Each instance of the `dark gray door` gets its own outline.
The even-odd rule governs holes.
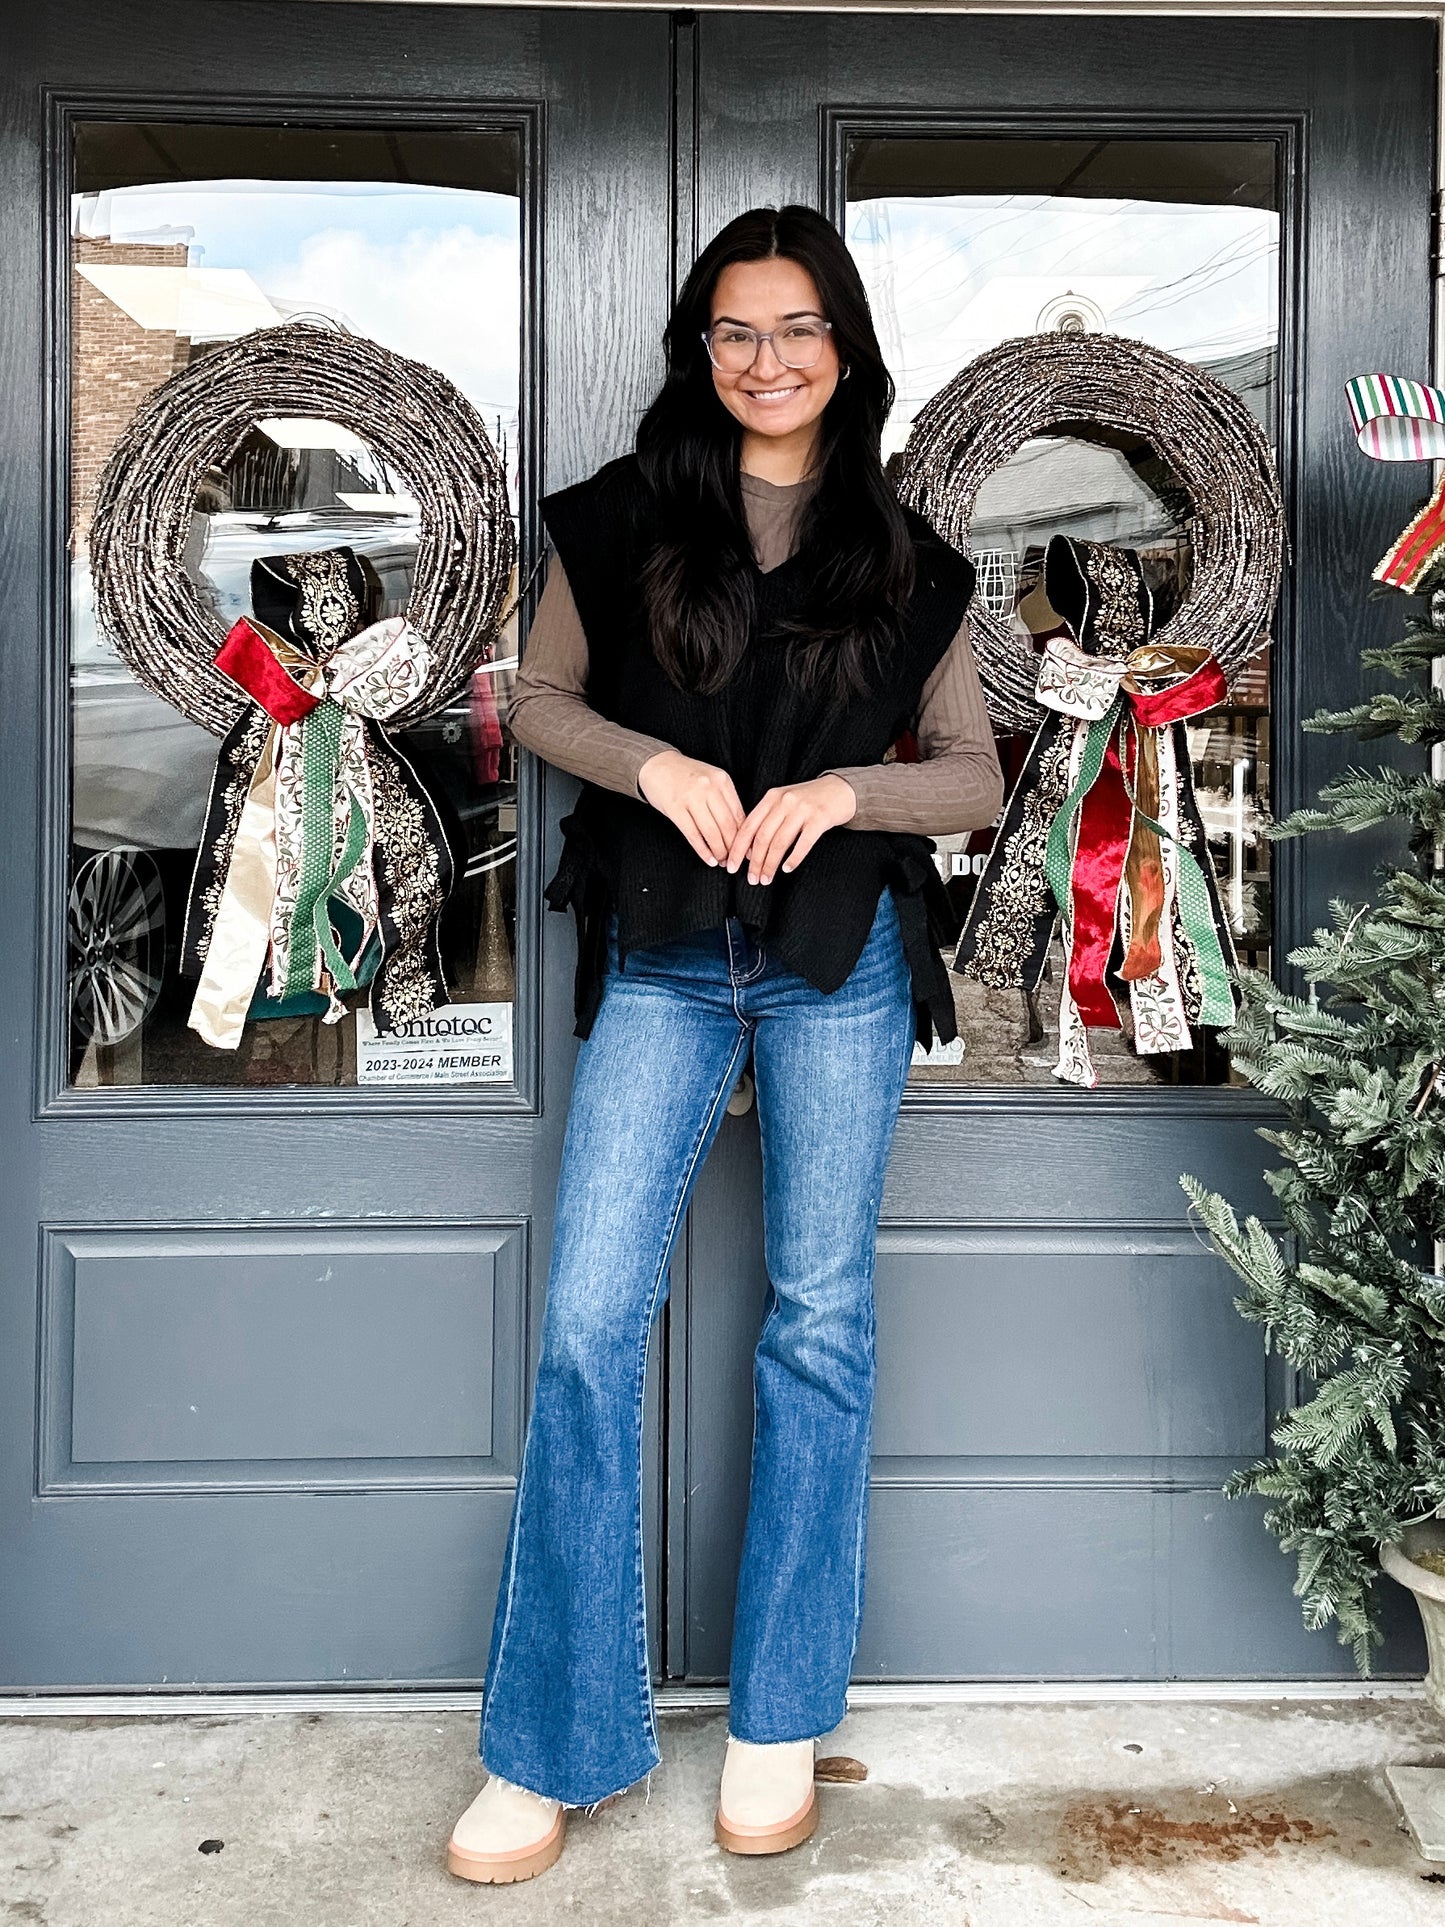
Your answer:
[[[806,201],[829,211],[856,249],[900,394],[895,431],[970,357],[1005,337],[1057,326],[1108,327],[1203,363],[1247,398],[1276,444],[1290,507],[1292,564],[1268,662],[1191,746],[1213,852],[1246,959],[1276,962],[1324,918],[1327,897],[1366,891],[1374,852],[1360,843],[1263,847],[1256,814],[1302,801],[1346,752],[1298,729],[1303,715],[1354,698],[1359,646],[1390,631],[1390,612],[1367,606],[1370,569],[1419,492],[1419,475],[1389,475],[1354,453],[1343,382],[1360,370],[1428,368],[1435,35],[1424,23],[699,15],[695,34],[696,232],[703,237],[748,203]],[[1048,996],[1034,1026],[1018,995],[959,985],[963,1060],[918,1065],[890,1170],[877,1275],[880,1362],[866,1616],[857,1664],[860,1678],[1312,1676],[1350,1671],[1347,1652],[1302,1630],[1284,1561],[1254,1510],[1219,1497],[1225,1472],[1263,1452],[1271,1419],[1291,1395],[1232,1308],[1233,1283],[1188,1227],[1176,1176],[1189,1169],[1271,1216],[1256,1128],[1268,1114],[1215,1054],[1146,1063],[1115,1045],[1100,1052],[1098,1089],[1072,1091],[1050,1076]],[[689,1390],[671,1439],[669,1666],[692,1679],[724,1678],[750,1434],[749,1357],[763,1302],[756,1126],[730,1119],[695,1206],[671,1334],[672,1382]],[[1009,605],[1054,530],[1133,544],[1166,574],[1188,545],[1147,451],[1075,440],[1028,446],[980,499],[975,528],[983,590]],[[1385,1667],[1418,1671],[1421,1651],[1402,1596]],[[942,850],[960,906],[987,837]]]
[[[625,446],[650,381],[671,275],[667,16],[362,5],[50,4],[7,10],[3,30],[3,396],[0,902],[10,1015],[0,1045],[5,1160],[0,1268],[0,1681],[13,1688],[479,1681],[519,1453],[570,1053],[571,930],[539,902],[563,797],[506,740],[509,634],[459,703],[407,741],[456,810],[467,861],[442,934],[456,1002],[481,1009],[497,1048],[470,1083],[444,1064],[397,1088],[351,1019],[332,1028],[304,1015],[253,1022],[239,1051],[213,1053],[186,1029],[189,992],[174,970],[179,914],[216,743],[130,679],[95,628],[86,561],[90,497],[99,469],[132,409],[172,371],[254,326],[315,312],[443,370],[478,407],[505,453],[526,562],[536,551],[535,499]],[[222,614],[238,613],[253,556],[352,545],[371,555],[389,608],[403,600],[419,535],[405,477],[326,424],[267,419],[209,479],[197,506],[194,567]]]

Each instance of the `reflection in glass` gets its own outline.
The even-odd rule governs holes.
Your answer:
[[[897,455],[920,408],[971,359],[1008,338],[1034,333],[1104,331],[1142,339],[1201,366],[1244,399],[1273,443],[1277,440],[1279,234],[1275,144],[1265,141],[1060,140],[878,137],[849,144],[846,237],[861,270],[899,399],[885,435],[885,454]],[[1143,441],[1074,424],[1024,445],[979,491],[971,537],[980,598],[1040,645],[1044,634],[1020,612],[1037,586],[1048,539],[1056,533],[1136,549],[1163,621],[1189,587],[1188,498],[1156,453]],[[1240,961],[1267,969],[1271,928],[1268,846],[1257,832],[1269,809],[1269,652],[1262,653],[1234,687],[1227,705],[1187,729],[1197,796]],[[1058,939],[1037,997],[953,978],[962,1041],[915,1059],[918,1081],[1058,1088],[1052,1075],[1062,954]],[[1192,1052],[1137,1056],[1122,1031],[1090,1033],[1101,1083],[1228,1083],[1231,1069],[1212,1032]],[[936,839],[939,864],[961,917],[992,845],[993,830]],[[1000,736],[999,751],[1009,783],[1022,767],[1027,738]]]
[[[114,442],[140,402],[173,373],[227,340],[298,314],[325,317],[445,372],[478,408],[502,456],[516,513],[520,382],[520,152],[515,136],[91,122],[76,129],[72,215],[72,862],[68,914],[71,1074],[76,1084],[302,1085],[358,1082],[358,1012],[330,1025],[311,1012],[252,1021],[237,1052],[211,1051],[186,1026],[194,984],[176,971],[182,924],[218,743],[136,682],[97,627],[85,542],[94,488]],[[349,547],[366,561],[373,620],[406,608],[420,528],[410,483],[346,428],[332,422],[275,418],[257,421],[198,498],[188,563],[222,630],[252,609],[251,568],[257,559]],[[517,640],[511,631],[447,710],[396,738],[440,802],[458,858],[457,882],[440,929],[452,1003],[487,1008],[487,1035],[507,1040],[480,1070],[456,1057],[421,1073],[431,1081],[509,1081],[515,944],[516,756],[505,724]]]

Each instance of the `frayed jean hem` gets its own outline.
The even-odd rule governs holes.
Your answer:
[[[605,1802],[618,1797],[646,1781],[649,1798],[651,1776],[662,1763],[660,1753],[648,1766],[619,1785],[600,1792],[591,1790],[578,1794],[576,1789],[569,1789],[567,1794],[559,1792],[555,1786],[546,1786],[536,1783],[542,1776],[515,1773],[500,1766],[495,1766],[483,1756],[482,1763],[488,1772],[540,1797],[557,1800],[561,1807],[569,1811],[586,1810],[589,1815]]]

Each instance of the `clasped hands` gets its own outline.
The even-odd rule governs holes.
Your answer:
[[[832,774],[768,790],[749,813],[744,811],[730,775],[720,768],[670,749],[653,755],[642,765],[637,781],[644,798],[679,829],[698,856],[712,868],[723,863],[731,874],[746,860],[750,885],[769,885],[780,868],[785,874],[797,868],[825,830],[848,822],[856,811],[856,795],[844,778]]]

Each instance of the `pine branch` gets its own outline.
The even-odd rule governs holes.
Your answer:
[[[1414,624],[1400,640],[1387,646],[1367,648],[1361,651],[1360,660],[1365,667],[1383,670],[1400,680],[1419,679],[1428,683],[1433,662],[1442,654],[1442,633],[1424,624]]]
[[[1388,693],[1380,693],[1346,710],[1317,713],[1303,724],[1304,729],[1317,733],[1353,732],[1366,741],[1394,733],[1405,743],[1429,745],[1445,740],[1445,702],[1433,694],[1424,693],[1404,698]]]
[[[1445,824],[1445,796],[1427,775],[1413,777],[1386,767],[1371,771],[1353,767],[1323,787],[1319,798],[1326,808],[1301,808],[1282,820],[1263,826],[1263,834],[1274,841],[1322,829],[1337,829],[1352,833],[1400,817],[1425,832],[1437,833]]]

